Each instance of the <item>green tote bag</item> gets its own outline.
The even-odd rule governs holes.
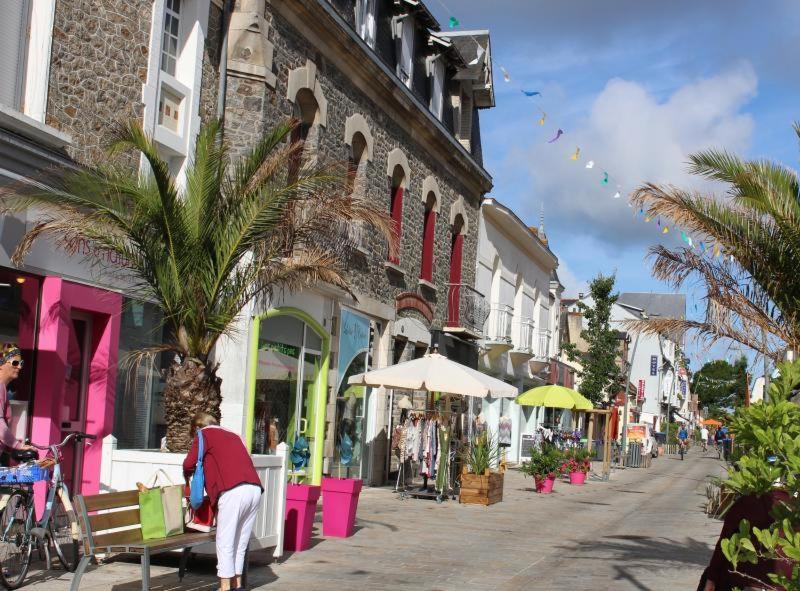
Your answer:
[[[140,490],[139,495],[140,520],[143,540],[164,538],[167,536],[165,523],[162,496],[162,490],[159,488],[150,488],[152,489]]]

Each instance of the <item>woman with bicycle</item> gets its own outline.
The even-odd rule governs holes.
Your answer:
[[[8,396],[8,385],[17,378],[24,365],[21,351],[14,343],[6,343],[0,346],[0,444],[2,451],[15,450],[26,452],[34,458],[39,457],[33,447],[16,438],[11,429],[11,411]],[[13,459],[19,459],[21,454],[12,454]]]

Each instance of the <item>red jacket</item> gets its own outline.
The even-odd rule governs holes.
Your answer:
[[[216,426],[209,426],[201,430],[204,438],[204,455],[203,464],[205,480],[205,488],[213,507],[216,507],[219,497],[222,493],[242,484],[253,484],[263,489],[251,458],[239,435],[226,429]],[[193,441],[188,454],[183,463],[184,476],[189,476],[194,473],[198,455],[198,436]]]

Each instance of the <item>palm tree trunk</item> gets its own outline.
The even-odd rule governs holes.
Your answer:
[[[167,448],[172,452],[187,452],[191,443],[190,434],[190,425],[192,417],[199,412],[205,412],[220,420],[221,380],[216,374],[216,367],[212,367],[196,358],[177,360],[168,368],[164,393],[164,407],[167,430]]]

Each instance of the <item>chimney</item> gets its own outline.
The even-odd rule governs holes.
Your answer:
[[[578,295],[578,299],[583,299],[584,295],[584,293],[583,292],[579,292]]]

